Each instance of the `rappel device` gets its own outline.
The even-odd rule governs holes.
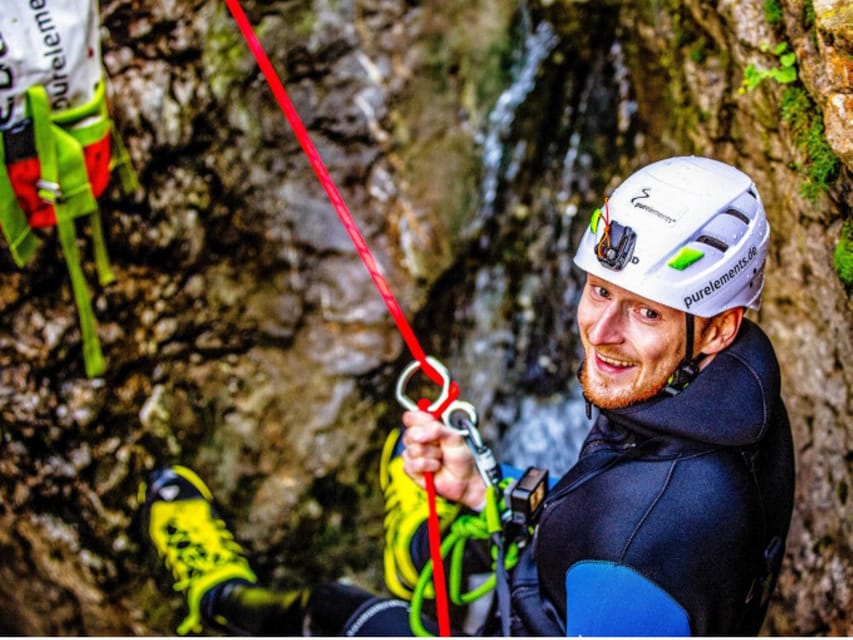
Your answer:
[[[34,257],[40,240],[37,230],[55,226],[70,278],[80,323],[86,374],[90,378],[102,375],[105,368],[87,284],[80,262],[75,221],[84,217],[89,220],[97,278],[103,286],[114,279],[107,255],[97,200],[107,188],[113,168],[118,170],[123,190],[128,193],[138,188],[138,181],[108,112],[104,74],[100,56],[99,15],[97,0],[53,0],[49,2],[7,2],[0,13],[0,225],[15,263],[22,268]]]

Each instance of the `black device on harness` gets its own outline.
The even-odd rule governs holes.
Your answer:
[[[533,524],[547,494],[548,484],[548,470],[531,466],[527,468],[524,474],[508,490],[508,504],[510,512],[510,521],[514,524],[526,528]]]

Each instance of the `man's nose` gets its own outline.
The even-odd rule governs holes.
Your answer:
[[[622,328],[623,322],[623,315],[618,305],[614,303],[606,305],[600,309],[601,312],[597,319],[591,324],[588,334],[588,338],[593,345],[610,344],[616,344],[621,342],[623,338]]]

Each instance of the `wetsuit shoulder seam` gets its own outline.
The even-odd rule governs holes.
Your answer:
[[[679,459],[671,461],[665,477],[657,493],[650,503],[647,509],[639,519],[627,539],[620,554],[619,563],[624,563],[626,557],[629,549],[640,530],[651,515],[655,508],[662,498],[669,486],[677,464]]]

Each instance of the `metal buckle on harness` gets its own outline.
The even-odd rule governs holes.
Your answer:
[[[60,185],[55,182],[42,179],[39,179],[36,184],[38,196],[42,200],[47,203],[54,204],[62,201],[62,191]]]
[[[469,402],[456,400],[449,405],[442,418],[446,426],[463,436],[472,452],[477,469],[481,477],[487,486],[492,485],[498,491],[502,477],[501,471],[492,451],[484,442],[478,428],[478,416],[475,408]]]

